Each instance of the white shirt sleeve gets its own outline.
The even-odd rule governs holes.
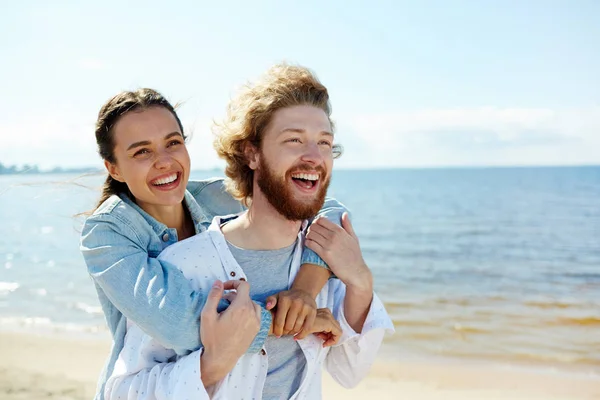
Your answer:
[[[112,373],[105,386],[105,400],[131,400],[196,399],[208,399],[209,396],[201,380],[200,371],[200,360],[201,350],[192,353],[178,358],[173,350],[167,349],[154,339],[146,334],[135,324],[129,323],[128,328],[124,341],[124,346],[116,362]]]
[[[342,329],[342,337],[337,345],[332,346],[325,359],[325,368],[332,377],[342,386],[348,388],[356,386],[368,373],[377,355],[385,334],[391,334],[395,331],[393,324],[380,299],[374,293],[369,311],[360,334],[354,331],[347,321],[344,312],[344,299],[346,290],[345,285],[339,284],[338,288],[336,288],[333,315],[340,324]]]
[[[120,375],[113,375],[107,384],[105,390],[105,400],[165,400],[170,399],[193,400],[202,400],[210,398],[200,378],[200,359],[201,351],[196,351],[186,356],[182,356],[177,361],[158,363],[150,368],[146,368],[136,373]]]

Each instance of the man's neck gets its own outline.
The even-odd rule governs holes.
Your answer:
[[[289,246],[296,240],[303,221],[291,221],[287,219],[271,206],[271,205],[261,194],[257,194],[253,199],[248,211],[243,214],[238,218],[230,222],[223,227],[222,231],[227,241],[240,248],[251,250],[273,250],[283,248]]]

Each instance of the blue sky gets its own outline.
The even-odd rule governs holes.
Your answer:
[[[174,102],[184,101],[179,114],[194,136],[189,145],[194,169],[222,166],[211,147],[211,119],[220,117],[236,87],[252,79],[281,59],[311,67],[329,88],[338,130],[336,135],[347,151],[337,163],[338,167],[397,167],[408,166],[600,164],[600,2],[579,0],[569,1],[291,1],[283,5],[276,1],[159,1],[107,1],[97,2],[53,1],[20,1],[3,5],[0,17],[1,80],[0,115],[0,162],[7,164],[37,163],[43,168],[102,165],[95,151],[93,126],[97,112],[104,101],[121,90],[148,86],[159,90]]]

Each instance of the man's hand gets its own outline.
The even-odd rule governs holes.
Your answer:
[[[310,225],[306,240],[306,246],[316,252],[329,266],[331,270],[346,286],[355,288],[368,292],[372,291],[372,275],[362,256],[358,238],[355,233],[350,222],[347,211],[342,216],[342,225],[341,227],[324,218],[318,218]]]
[[[321,308],[317,310],[315,322],[312,326],[309,333],[313,333],[324,341],[323,346],[324,347],[335,345],[339,340],[342,334],[342,330],[338,321],[333,316],[331,312],[328,308]]]
[[[267,298],[266,309],[274,311],[272,330],[273,335],[279,337],[283,335],[294,335],[298,339],[303,339],[308,335],[317,315],[317,309],[315,300],[310,294],[302,290],[293,288],[287,291],[283,291]]]
[[[204,348],[201,358],[201,378],[206,389],[215,384],[225,377],[233,368],[239,359],[247,350],[254,339],[260,328],[261,316],[261,311],[258,305],[251,301],[249,294],[250,290],[249,283],[241,281],[228,281],[223,283],[217,279],[210,291],[201,314],[201,327],[200,332]],[[217,306],[222,296],[231,302],[227,309],[220,313],[217,312]],[[231,292],[223,296],[223,290],[236,290]]]

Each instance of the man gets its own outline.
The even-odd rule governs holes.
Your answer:
[[[297,398],[320,399],[321,365],[325,367],[335,380],[347,387],[354,386],[367,374],[385,333],[393,331],[393,326],[381,302],[373,293],[372,276],[362,257],[356,237],[346,214],[342,220],[343,229],[323,218],[312,224],[307,235],[307,221],[321,209],[331,177],[334,156],[340,153],[335,145],[327,90],[308,69],[280,64],[270,69],[260,81],[248,87],[230,103],[226,121],[217,128],[215,144],[218,154],[227,161],[228,192],[248,205],[248,210],[236,216],[216,217],[208,231],[170,246],[159,257],[179,267],[187,278],[201,290],[212,290],[203,314],[202,334],[204,349],[174,360],[174,355],[134,326],[128,331],[125,345],[106,390],[106,398],[219,398],[229,399],[250,398],[278,399]],[[272,295],[288,288],[300,266],[300,250],[304,241],[327,262],[338,279],[331,279],[316,297],[319,314],[311,335],[303,339],[270,336],[258,354],[247,354],[223,345],[223,337],[211,337],[210,325],[203,322],[214,318],[216,306],[223,287],[219,280],[240,279],[236,283],[228,282],[226,288],[236,288],[238,296],[249,296],[256,300],[276,302]],[[323,346],[336,342],[340,333],[339,344],[332,346]],[[225,296],[231,300],[236,294],[230,293]]]

